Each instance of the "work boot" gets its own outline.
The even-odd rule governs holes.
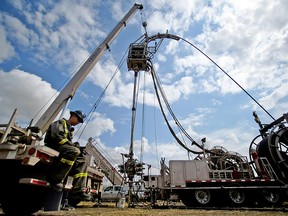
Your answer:
[[[66,211],[70,211],[75,210],[75,208],[67,203],[66,205],[61,207],[61,210]]]
[[[66,199],[65,199],[62,206],[61,205],[61,210],[69,211],[74,210],[76,209],[72,206],[68,204],[68,200]]]
[[[63,183],[58,183],[56,184],[51,184],[51,188],[57,192],[61,192],[63,189]]]
[[[82,192],[77,192],[79,193],[73,193],[69,194],[69,197],[73,198],[72,199],[84,201],[91,201],[92,199],[90,195],[86,193]]]
[[[104,205],[100,202],[96,203],[91,207],[99,207]]]
[[[63,189],[63,182],[55,182],[55,180],[54,180],[48,176],[46,180],[48,182],[49,182],[50,185],[53,190],[57,192],[61,192]]]

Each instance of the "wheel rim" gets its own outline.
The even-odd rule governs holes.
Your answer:
[[[245,195],[243,191],[237,190],[230,190],[229,192],[229,196],[232,202],[236,204],[241,204],[243,203],[245,199]]]
[[[211,195],[209,191],[207,190],[196,190],[195,193],[195,197],[196,199],[199,203],[204,205],[209,203],[211,199]]]
[[[276,203],[278,202],[280,197],[279,195],[280,194],[274,191],[266,190],[264,190],[263,193],[263,195],[265,199],[266,200],[270,203]]]

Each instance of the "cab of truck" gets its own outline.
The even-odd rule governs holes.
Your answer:
[[[128,199],[129,187],[126,185],[112,185],[114,186],[109,186],[104,189],[101,195],[101,200],[104,201],[119,201],[119,199],[124,197],[127,199]],[[135,185],[133,185],[131,193],[132,193],[132,198],[136,201],[144,200],[146,197],[145,191],[146,191],[144,187],[140,187]]]
[[[102,202],[103,201],[118,201],[121,197],[125,197],[128,193],[128,187],[126,186],[116,185],[112,185],[114,186],[109,186],[104,189],[101,195]]]

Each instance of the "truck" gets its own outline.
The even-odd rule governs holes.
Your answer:
[[[81,147],[82,150],[87,163],[87,172],[86,189],[86,193],[90,193],[93,202],[100,203],[102,199],[103,193],[103,178],[106,177],[112,184],[116,189],[112,191],[117,191],[115,196],[115,200],[119,190],[116,186],[121,187],[125,183],[123,177],[117,170],[105,157],[98,149],[96,146],[97,143],[95,141],[91,136],[86,143],[85,147]],[[69,199],[69,196],[65,203],[69,202],[69,206],[76,207],[80,202],[80,200]],[[105,191],[104,192],[104,196],[106,196]]]
[[[94,169],[99,171],[109,180],[112,185],[103,188],[103,182],[99,182],[96,186],[89,183],[87,184],[92,190],[91,194],[98,203],[101,203],[101,201],[113,201],[117,204],[120,198],[125,198],[128,202],[129,190],[128,183],[126,178],[117,171],[117,166],[113,166],[101,151],[97,148],[97,144],[94,139],[90,137],[86,145],[85,149],[87,153],[86,158],[88,162],[90,169]],[[131,192],[131,197],[134,202],[141,201],[145,200],[146,196],[145,195],[145,189],[143,185],[138,182],[133,182],[133,186]],[[93,176],[88,176],[88,180],[93,180]],[[92,171],[88,169],[88,174]],[[101,187],[98,185],[101,184]]]
[[[45,211],[56,210],[60,210],[63,192],[59,192],[53,191],[46,179],[47,174],[54,158],[58,156],[58,152],[40,143],[45,133],[49,126],[55,119],[62,110],[66,107],[80,85],[104,53],[108,49],[110,45],[138,9],[142,11],[143,7],[141,4],[134,4],[123,18],[97,48],[93,52],[87,59],[68,83],[45,112],[34,125],[32,120],[27,128],[23,128],[16,124],[17,109],[15,109],[8,123],[0,124],[0,164],[2,175],[0,182],[0,199],[1,207],[5,214],[16,215],[29,215],[41,209]],[[72,186],[68,184],[67,189]],[[67,183],[72,182],[68,179]]]
[[[194,160],[170,160],[168,167],[163,157],[160,162],[161,166],[160,175],[148,175],[144,176],[145,185],[148,185],[152,195],[152,203],[157,206],[157,200],[176,201],[181,201],[188,208],[226,207],[282,207],[284,202],[288,200],[288,113],[268,124],[262,124],[257,114],[253,112],[256,122],[260,125],[259,134],[251,141],[249,149],[249,158],[233,151],[229,151],[222,146],[215,146],[210,149],[205,149],[204,144],[200,146],[203,150],[194,156]]]
[[[116,206],[121,198],[125,198],[126,201],[128,201],[129,197],[129,186],[124,184],[120,185],[114,185],[108,186],[103,190],[101,198],[102,201],[111,201],[116,202]],[[134,202],[137,202],[146,200],[146,193],[145,195],[146,190],[143,186],[134,184],[132,190],[132,198]]]
[[[105,157],[96,147],[96,143],[94,142],[95,140],[91,137],[90,137],[85,147],[86,156],[86,160],[88,164],[88,168],[87,173],[88,171],[87,184],[87,189],[90,193],[93,199],[93,201],[100,203],[102,199],[103,193],[103,177],[105,176],[112,184],[113,185],[117,185],[121,186],[124,182],[124,178],[123,177],[117,170]],[[75,202],[73,206],[74,206],[79,203]]]
[[[270,206],[274,207],[281,206],[288,197],[288,113],[284,113],[282,116],[268,124],[262,124],[256,112],[253,112],[254,119],[259,127],[259,134],[251,141],[249,149],[249,158],[233,151],[229,151],[222,146],[215,146],[209,150],[205,148],[206,137],[202,139],[202,144],[198,144],[195,140],[193,140],[181,125],[172,111],[166,98],[159,80],[156,74],[151,60],[158,49],[163,39],[183,40],[195,48],[207,57],[214,63],[209,57],[198,48],[188,41],[176,35],[167,33],[163,34],[158,34],[150,37],[146,34],[144,39],[139,42],[131,43],[129,50],[127,64],[129,70],[134,70],[135,78],[140,71],[147,71],[152,77],[157,98],[164,119],[171,133],[177,142],[189,153],[195,156],[193,160],[170,160],[168,165],[165,164],[165,159],[160,159],[161,169],[159,175],[147,175],[143,177],[145,184],[150,190],[152,204],[157,205],[157,199],[169,201],[170,200],[181,200],[184,205],[188,207],[201,207],[222,206],[226,207],[255,206],[265,207]],[[197,147],[198,151],[189,148],[177,137],[175,132],[169,122],[163,108],[163,100],[173,119],[181,132],[191,141],[191,145]],[[161,41],[153,46],[147,44],[158,39]],[[129,153],[131,159],[133,154]],[[129,166],[125,169],[129,171]]]
[[[101,198],[102,201],[114,201],[118,202],[121,197],[125,197],[126,194],[128,194],[128,188],[122,185],[110,185],[112,186],[108,186],[103,190]]]

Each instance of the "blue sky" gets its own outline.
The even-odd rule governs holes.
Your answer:
[[[287,112],[288,102],[287,70],[288,36],[288,2],[284,0],[267,1],[263,0],[248,1],[244,0],[226,1],[181,0],[175,1],[162,0],[156,1],[137,1],[145,7],[141,14],[139,10],[112,44],[110,52],[106,52],[77,91],[66,112],[66,118],[70,110],[80,109],[88,114],[114,73],[117,73],[91,118],[84,131],[79,138],[83,146],[90,136],[95,138],[101,151],[106,153],[113,164],[121,163],[121,153],[128,153],[131,135],[131,113],[134,73],[127,68],[125,54],[130,44],[144,34],[142,22],[147,21],[147,31],[150,36],[167,31],[172,34],[177,35],[193,43],[209,56],[242,86],[247,91],[276,119]],[[104,1],[96,0],[90,1],[70,0],[48,1],[2,0],[0,4],[0,122],[7,123],[14,109],[18,108],[17,123],[25,128],[32,118],[36,121],[39,117],[45,104],[58,93],[63,85],[77,70],[86,59],[123,17],[135,2],[128,0]],[[207,140],[206,147],[211,148],[216,145],[222,145],[228,150],[237,152],[248,157],[250,141],[258,134],[258,127],[252,116],[252,112],[256,110],[263,123],[269,123],[272,119],[233,82],[221,71],[200,53],[182,40],[178,41],[165,39],[152,61],[174,114],[193,139],[199,142],[205,136]],[[178,145],[171,135],[161,115],[153,88],[151,74],[141,72],[134,145],[135,158],[140,158],[140,150],[142,145],[143,161],[159,168],[159,159],[164,156],[167,160],[187,159],[187,152]],[[120,66],[120,61],[124,56],[125,62]],[[168,119],[173,123],[172,118],[168,114]],[[142,121],[143,107],[145,115]],[[182,136],[177,129],[178,137]],[[145,105],[141,104],[145,98]]]

